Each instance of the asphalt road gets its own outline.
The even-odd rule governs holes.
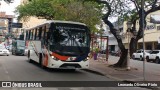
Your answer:
[[[83,70],[76,70],[75,72],[66,70],[55,70],[51,69],[49,70],[45,70],[39,67],[39,65],[35,63],[29,63],[26,56],[15,56],[12,55],[8,56],[0,56],[0,81],[1,81],[115,81],[104,76],[93,73],[88,72]],[[129,89],[136,90],[146,90],[146,88],[134,87],[55,87],[51,88],[41,88],[41,90],[117,90],[115,89],[122,90],[131,90]],[[0,88],[0,90],[36,90],[40,90],[40,88]],[[109,83],[111,82],[107,82]]]

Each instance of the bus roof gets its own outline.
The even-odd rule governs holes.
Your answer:
[[[43,23],[31,28],[28,28],[26,30],[32,29],[32,28],[39,27],[46,24],[57,23],[63,23],[76,24],[82,25],[86,26],[86,24],[78,22],[71,21],[67,21],[57,20],[48,20]]]

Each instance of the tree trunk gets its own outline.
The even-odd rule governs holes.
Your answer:
[[[127,61],[128,49],[123,49],[121,53],[121,55],[117,63],[113,65],[116,67],[120,67],[123,68],[127,67]]]
[[[108,9],[108,11],[104,16],[102,19],[104,22],[104,23],[108,25],[110,29],[110,31],[115,37],[118,43],[118,45],[121,51],[121,55],[119,61],[115,64],[112,66],[117,67],[126,67],[127,65],[127,58],[128,50],[126,49],[125,48],[122,42],[122,39],[117,36],[116,33],[117,29],[115,29],[113,24],[109,21],[108,16],[109,18],[109,14],[110,16],[112,11],[110,4],[108,2],[99,0],[96,2],[105,4]]]
[[[117,63],[112,66],[116,67],[125,68],[127,67],[127,59],[128,53],[128,49],[125,49],[123,42],[122,44],[122,39],[120,38],[116,38],[118,43],[118,45],[121,51],[121,55]]]
[[[138,41],[134,38],[132,38],[130,44],[130,57],[132,57],[132,55],[135,51],[136,53],[137,47],[137,43]]]
[[[127,67],[127,61],[128,49],[125,49],[124,45],[121,38],[119,38],[116,34],[117,29],[115,29],[113,25],[110,21],[106,20],[104,20],[105,24],[107,24],[110,28],[111,33],[114,35],[117,41],[119,47],[121,51],[121,55],[119,61],[115,64],[112,66],[117,67],[121,67],[122,68]]]

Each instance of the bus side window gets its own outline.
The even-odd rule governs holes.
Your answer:
[[[45,42],[44,37],[44,27],[42,27],[41,40],[43,46],[45,44],[44,40]]]
[[[41,39],[44,39],[44,30],[42,30]]]
[[[42,27],[39,28],[38,40],[42,39],[41,38],[42,32]]]
[[[27,38],[27,40],[30,40],[31,31],[27,31],[29,32],[29,34]]]
[[[34,39],[33,38],[33,30],[31,30],[30,35],[30,40]]]
[[[32,30],[33,34],[32,32],[33,36],[32,34],[32,40],[35,40],[35,29]]]
[[[39,40],[39,29],[37,27],[36,32],[36,40]]]
[[[42,31],[43,33],[43,42],[45,45],[47,40],[46,35],[46,27],[44,27]]]
[[[28,31],[26,31],[26,36],[25,40],[28,40]]]
[[[36,40],[37,30],[38,29],[34,29],[34,33],[33,37],[34,35],[34,40]]]

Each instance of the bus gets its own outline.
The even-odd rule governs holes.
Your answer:
[[[88,55],[90,51],[90,31],[86,25],[82,23],[78,22],[66,21],[50,20],[52,21],[46,21],[46,22],[36,26],[32,28],[26,29],[25,32],[26,46],[28,50],[27,56],[30,63],[31,62],[33,61],[39,63],[40,66],[44,68],[45,67],[49,68],[68,69],[73,69],[71,70],[80,69],[84,69],[89,67]]]
[[[13,40],[12,43],[12,55],[24,55],[25,53],[25,41],[23,40]]]

